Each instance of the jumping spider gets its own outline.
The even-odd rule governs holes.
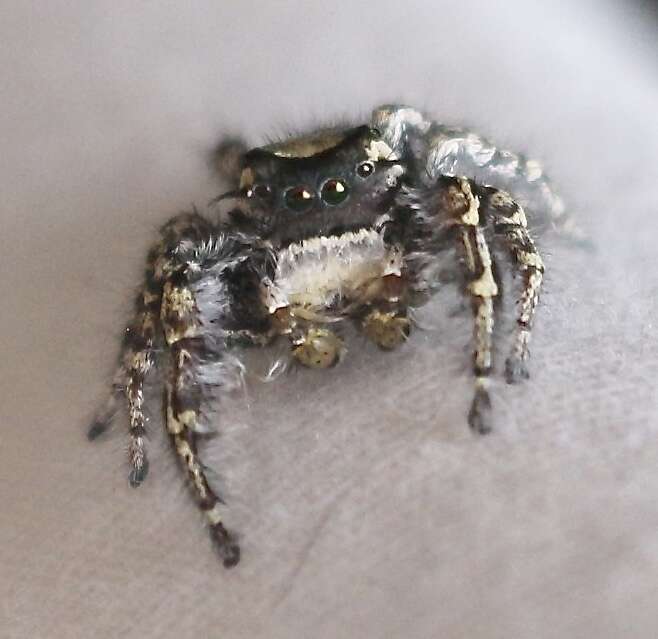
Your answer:
[[[293,359],[306,366],[328,369],[340,359],[345,348],[334,328],[339,321],[352,320],[365,335],[386,351],[405,341],[412,327],[408,310],[425,302],[436,289],[446,250],[456,250],[462,288],[473,309],[475,390],[467,421],[478,434],[490,431],[491,409],[488,380],[492,367],[492,338],[495,304],[500,288],[495,256],[506,253],[521,283],[514,331],[505,369],[509,383],[527,377],[528,347],[545,266],[529,234],[524,209],[503,188],[513,190],[545,226],[560,227],[566,219],[560,199],[552,191],[538,163],[498,149],[474,133],[442,126],[412,108],[387,104],[374,110],[369,125],[327,128],[248,151],[238,141],[228,141],[218,147],[224,176],[234,188],[211,203],[212,220],[195,211],[177,216],[163,226],[160,241],[150,250],[144,286],[137,301],[136,315],[126,332],[120,363],[109,402],[95,419],[88,434],[91,440],[107,429],[116,411],[119,396],[125,395],[128,404],[130,483],[137,487],[148,474],[143,387],[148,374],[156,365],[156,350],[166,344],[170,369],[165,382],[165,421],[176,451],[186,469],[226,568],[239,562],[240,548],[222,522],[223,503],[210,487],[197,453],[196,437],[213,430],[207,400],[227,392],[232,345],[239,344],[267,345],[282,336],[289,340]]]

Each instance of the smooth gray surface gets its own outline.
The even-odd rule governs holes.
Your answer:
[[[658,228],[658,93],[654,26],[628,3],[440,2],[244,2],[73,2],[4,2],[0,8],[2,73],[0,279],[2,340],[0,422],[0,636],[15,639],[49,637],[208,638],[650,637],[658,633],[658,390],[658,260],[655,247]],[[223,475],[234,527],[242,532],[243,561],[235,571],[222,571],[158,426],[155,397],[151,476],[137,492],[127,486],[122,422],[104,442],[92,446],[83,438],[86,421],[106,392],[119,339],[155,228],[170,214],[218,193],[203,155],[222,131],[246,131],[257,144],[267,133],[345,114],[367,113],[373,104],[393,99],[429,108],[445,121],[474,123],[501,143],[544,157],[563,195],[595,237],[596,255],[546,245],[549,274],[533,350],[533,379],[523,387],[497,389],[498,430],[486,439],[472,437],[463,421],[471,391],[467,373],[469,318],[448,318],[456,298],[446,294],[427,311],[435,329],[417,333],[401,351],[386,356],[355,342],[344,365],[327,373],[299,374],[266,386],[253,382],[227,406],[225,434],[206,457]]]

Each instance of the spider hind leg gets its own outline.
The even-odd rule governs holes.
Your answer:
[[[160,296],[153,278],[152,267],[148,268],[145,287],[137,299],[135,320],[127,327],[123,342],[120,363],[116,372],[109,397],[105,405],[96,415],[87,433],[88,440],[95,440],[109,428],[118,410],[121,395],[125,395],[127,401],[129,416],[129,433],[128,458],[130,467],[129,480],[131,486],[136,487],[142,483],[148,473],[149,465],[146,449],[146,425],[148,420],[144,406],[144,385],[155,364],[154,360]]]

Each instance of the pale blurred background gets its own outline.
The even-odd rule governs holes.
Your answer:
[[[0,4],[1,149],[0,304],[0,636],[11,638],[389,638],[637,638],[658,636],[658,253],[658,66],[655,4],[605,0],[574,2],[345,2],[9,2]],[[544,159],[560,191],[599,247],[593,254],[547,243],[548,278],[533,348],[532,379],[522,387],[496,386],[499,427],[489,438],[474,438],[463,421],[470,397],[467,316],[450,317],[457,297],[440,298],[428,310],[434,326],[388,357],[358,341],[343,366],[323,374],[294,375],[265,386],[252,381],[225,409],[225,435],[206,452],[231,504],[231,525],[242,533],[243,561],[230,573],[221,569],[159,427],[158,396],[153,396],[151,475],[137,492],[126,482],[124,421],[95,446],[84,438],[85,424],[104,395],[148,246],[162,220],[195,202],[202,206],[221,189],[207,166],[208,153],[221,133],[244,133],[253,144],[284,130],[340,117],[366,115],[374,104],[397,100],[428,109],[445,122],[471,124],[502,144]]]

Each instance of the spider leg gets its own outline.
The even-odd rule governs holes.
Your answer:
[[[206,516],[224,566],[228,568],[236,565],[240,558],[240,547],[222,524],[221,501],[209,485],[204,468],[198,457],[196,429],[200,420],[200,407],[202,395],[202,388],[198,381],[198,366],[194,363],[206,356],[213,356],[206,349],[203,341],[196,338],[185,338],[171,344],[171,352],[173,361],[171,379],[167,382],[165,394],[165,412],[167,429],[172,439],[174,449],[187,473],[196,496],[199,506]]]
[[[145,442],[147,418],[144,411],[144,384],[147,376],[153,366],[155,329],[157,324],[157,314],[155,305],[160,296],[151,297],[151,293],[147,289],[143,297],[143,308],[138,313],[135,323],[127,330],[126,337],[127,346],[124,355],[124,365],[127,370],[127,382],[125,390],[129,412],[129,429],[130,441],[128,449],[129,465],[130,463],[129,482],[134,487],[139,486],[147,475],[149,466],[145,448]]]
[[[104,407],[97,413],[87,433],[89,439],[94,440],[108,429],[119,408],[121,395],[125,395],[129,416],[129,435],[128,456],[130,468],[129,481],[133,487],[138,487],[147,476],[149,465],[146,449],[146,427],[148,420],[144,407],[144,386],[149,374],[155,367],[155,353],[160,337],[160,311],[163,282],[175,267],[175,260],[172,256],[172,248],[182,241],[197,241],[208,233],[208,222],[195,212],[176,216],[161,228],[161,240],[149,252],[143,289],[137,297],[135,318],[126,329],[120,355],[120,362],[114,377],[110,396]]]
[[[88,438],[92,441],[108,429],[118,409],[120,396],[124,394],[127,401],[129,416],[129,434],[128,457],[130,466],[129,481],[133,487],[139,486],[147,475],[149,466],[145,445],[147,417],[144,410],[144,386],[148,376],[155,364],[154,359],[160,300],[158,285],[153,277],[152,266],[149,265],[143,290],[137,298],[135,319],[126,329],[121,352],[120,363],[115,375],[110,396],[105,406],[97,414],[88,432]]]
[[[523,280],[521,295],[517,303],[516,326],[511,350],[506,362],[506,378],[509,383],[513,383],[529,376],[526,365],[529,354],[529,346],[533,321],[538,303],[544,272],[544,266],[541,256],[528,232],[526,218],[522,207],[505,192],[489,187],[476,187],[481,197],[483,214],[492,222],[495,235],[505,246],[511,255],[516,268]]]
[[[442,233],[451,228],[457,242],[466,277],[465,293],[470,297],[474,317],[473,332],[473,371],[475,375],[475,390],[468,416],[469,425],[475,431],[482,434],[491,431],[491,400],[489,392],[489,378],[492,368],[492,340],[494,324],[494,302],[499,293],[493,261],[480,221],[479,200],[473,193],[470,182],[465,178],[442,177],[435,182],[435,187],[427,192],[428,199],[423,208],[429,211],[432,226],[437,227],[437,232]]]
[[[463,250],[465,266],[471,279],[467,286],[467,292],[471,297],[474,316],[474,344],[473,369],[476,377],[475,392],[468,417],[469,425],[478,433],[485,434],[491,430],[491,404],[488,379],[492,369],[492,339],[494,324],[494,299],[498,294],[498,287],[493,274],[493,263],[487,243],[481,228],[474,225],[464,225],[460,230],[460,243]]]
[[[222,522],[220,508],[220,500],[210,487],[203,467],[198,457],[196,445],[196,430],[200,428],[201,417],[200,408],[204,392],[203,386],[199,378],[201,365],[207,366],[220,364],[220,355],[202,335],[198,309],[192,291],[184,284],[176,286],[169,282],[164,287],[162,310],[163,325],[172,360],[171,376],[166,385],[165,404],[166,425],[176,452],[188,474],[200,508],[205,513],[224,565],[230,567],[238,564],[240,553],[239,547],[228,533]]]
[[[197,454],[197,436],[214,430],[209,419],[213,413],[208,400],[229,391],[239,383],[241,364],[228,353],[231,342],[238,334],[242,337],[267,327],[267,322],[259,323],[266,310],[259,316],[258,287],[253,284],[258,278],[256,263],[258,252],[246,238],[211,234],[202,241],[180,244],[174,256],[175,263],[164,283],[160,319],[171,358],[171,372],[166,384],[165,403],[166,424],[176,452],[189,477],[199,505],[209,522],[211,533],[225,567],[231,567],[239,563],[240,547],[222,523],[221,500],[209,485],[204,467]]]

